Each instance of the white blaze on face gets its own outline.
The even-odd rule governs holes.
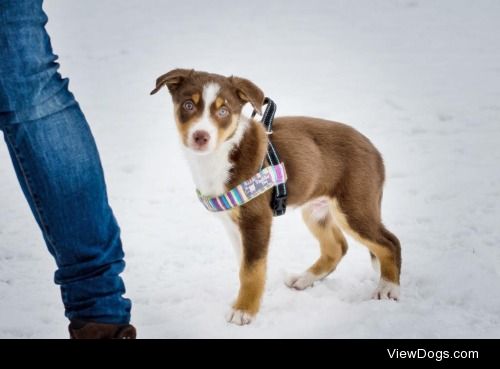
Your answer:
[[[199,153],[209,153],[213,151],[217,145],[218,129],[216,125],[212,120],[210,116],[210,108],[215,101],[220,90],[220,85],[211,81],[203,87],[202,97],[204,104],[204,110],[200,119],[190,127],[188,134],[188,145],[191,149],[195,147],[194,134],[197,131],[206,131],[210,136],[206,149]]]

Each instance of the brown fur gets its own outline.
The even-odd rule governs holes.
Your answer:
[[[323,219],[315,219],[308,210],[304,209],[304,220],[320,244],[321,256],[308,270],[316,276],[325,276],[332,272],[347,250],[347,243],[340,229],[350,234],[369,248],[370,252],[378,258],[381,264],[381,275],[385,280],[399,284],[401,257],[399,240],[382,225],[381,218],[381,202],[384,179],[384,167],[381,155],[369,140],[353,128],[344,124],[310,117],[277,117],[274,122],[271,139],[285,164],[288,177],[288,206],[301,206],[312,200],[322,197],[330,199],[331,209]],[[191,98],[197,106],[197,111],[203,111],[203,101],[195,101],[194,94],[201,94],[203,86],[209,82],[216,82],[222,87],[212,109],[218,109],[223,103],[231,112],[230,120],[213,119],[219,127],[219,140],[222,142],[232,136],[236,128],[243,105],[249,101],[260,113],[264,95],[261,90],[248,80],[236,77],[228,77],[183,69],[172,71],[158,78],[154,94],[164,85],[168,87],[176,107],[179,130],[182,136],[196,113],[189,116],[179,110],[186,99]],[[266,260],[272,222],[272,213],[270,206],[271,190],[231,212],[231,218],[239,227],[243,245],[243,258],[240,273],[241,286],[239,295],[234,307],[253,314],[257,313],[264,286]],[[267,135],[259,122],[252,122],[239,145],[232,150],[229,159],[233,164],[226,187],[230,189],[256,174],[265,158],[267,146]]]
[[[338,225],[349,234],[355,233],[358,240],[369,248],[380,260],[382,269],[382,276],[389,281],[399,283],[401,259],[399,240],[382,225],[380,214],[380,202],[384,177],[384,169],[382,157],[368,139],[353,128],[341,123],[306,117],[280,117],[275,119],[271,138],[286,166],[288,177],[287,185],[289,193],[288,204],[299,206],[313,199],[325,196],[336,200],[341,213],[345,215],[346,221]],[[232,188],[257,172],[257,168],[265,157],[266,144],[263,140],[264,131],[258,122],[245,135],[240,147],[233,151],[232,159],[235,163],[232,179],[227,188]],[[256,137],[260,137],[259,145],[256,145]],[[249,151],[243,151],[241,147],[247,147]],[[244,160],[234,160],[243,156]],[[346,245],[345,240],[338,243]],[[266,202],[271,198],[267,195]],[[330,225],[331,233],[334,226]]]
[[[190,126],[199,118],[203,110],[202,108],[197,110],[193,115],[188,115],[184,112],[179,104],[174,104],[174,108],[176,112],[176,125],[181,137],[181,139],[184,145],[187,145],[188,134]],[[199,105],[200,103],[195,104]]]
[[[268,192],[240,207],[238,225],[242,235],[244,254],[244,260],[250,264],[267,255],[267,245],[269,237],[272,220],[272,213],[269,206],[270,198],[270,193]],[[267,148],[267,139],[265,130],[259,125],[253,123],[245,133],[240,145],[233,150],[230,155],[230,159],[234,164],[229,180],[226,186],[228,190],[233,188],[245,180],[251,177],[257,173],[265,156]]]

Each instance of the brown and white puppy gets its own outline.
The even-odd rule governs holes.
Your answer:
[[[304,273],[288,278],[286,282],[289,287],[301,290],[324,278],[333,271],[348,249],[342,230],[369,248],[372,260],[380,262],[380,281],[373,295],[377,299],[398,299],[401,256],[399,240],[383,226],[381,219],[381,203],[384,178],[384,167],[381,155],[368,139],[351,127],[340,123],[307,117],[279,117],[274,120],[272,140],[285,164],[288,176],[288,205],[302,207],[304,221],[319,242],[321,254],[318,260]],[[196,186],[204,196],[218,196],[257,174],[265,157],[268,139],[262,124],[242,115],[242,107],[248,102],[260,113],[265,95],[258,87],[247,79],[230,77],[184,69],[175,69],[157,78],[154,94],[165,84],[172,95],[175,111],[175,119]],[[217,213],[223,221],[231,239],[239,253],[240,267],[240,288],[238,296],[227,317],[229,322],[241,325],[250,323],[258,311],[265,284],[266,260],[273,216],[270,205],[271,190],[244,205],[227,212]]]

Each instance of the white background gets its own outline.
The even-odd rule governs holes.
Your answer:
[[[111,203],[122,228],[128,267],[124,274],[129,298],[133,299],[133,321],[141,337],[427,337],[500,337],[500,167],[500,1],[428,0],[346,1],[196,1],[50,0],[45,3],[54,50],[60,57],[62,75],[71,77],[70,87],[79,100],[93,130],[103,159]],[[318,248],[295,210],[274,222],[267,285],[261,312],[254,324],[244,328],[226,324],[223,316],[238,291],[237,267],[233,251],[220,224],[197,202],[191,177],[180,151],[168,92],[148,96],[157,76],[177,66],[250,78],[278,103],[278,115],[314,115],[351,124],[370,138],[384,155],[387,173],[383,207],[384,223],[401,239],[403,250],[402,295],[400,303],[368,299],[378,280],[370,265],[367,250],[350,239],[350,251],[333,275],[304,292],[290,291],[282,284],[285,274],[306,269],[318,255]],[[58,288],[52,281],[55,267],[18,186],[5,146],[0,144],[0,337],[67,337],[66,324]]]

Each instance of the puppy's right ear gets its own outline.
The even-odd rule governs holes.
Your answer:
[[[194,69],[174,69],[165,74],[164,74],[157,78],[156,83],[156,87],[152,90],[150,94],[152,95],[159,91],[165,84],[172,94],[184,81],[187,78],[194,72]]]

